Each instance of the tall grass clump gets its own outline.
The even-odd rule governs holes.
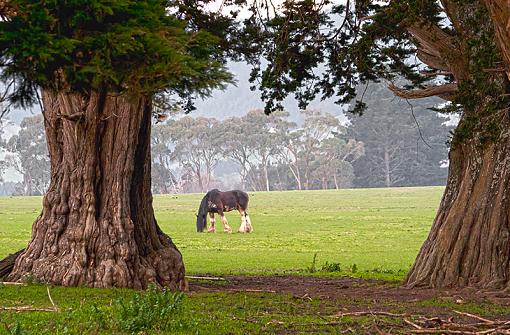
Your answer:
[[[184,294],[180,292],[175,293],[164,290],[162,291],[154,287],[150,287],[146,292],[137,293],[128,300],[118,300],[116,308],[116,322],[119,329],[132,334],[137,334],[140,332],[153,330],[158,331],[183,330],[192,328],[195,323],[191,320],[185,318],[183,304]]]

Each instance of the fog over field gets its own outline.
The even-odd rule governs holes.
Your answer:
[[[225,188],[243,188],[254,190],[312,189],[327,188],[432,185],[443,185],[446,175],[446,144],[449,135],[447,127],[440,127],[448,118],[437,117],[426,109],[438,105],[438,100],[430,98],[412,102],[413,108],[407,101],[394,97],[386,87],[388,83],[370,84],[364,93],[363,100],[369,108],[360,119],[347,112],[351,106],[334,104],[334,99],[323,100],[315,99],[307,108],[321,113],[318,119],[300,111],[296,99],[289,97],[283,103],[287,114],[280,121],[289,124],[279,131],[287,134],[277,139],[272,135],[272,144],[265,143],[266,149],[258,147],[259,152],[268,149],[271,153],[262,168],[258,158],[252,158],[250,170],[241,175],[239,163],[231,157],[231,149],[223,148],[222,159],[215,163],[204,184],[198,180],[181,182],[189,172],[184,157],[177,157],[175,148],[178,144],[176,129],[165,123],[155,124],[153,128],[153,146],[159,143],[159,147],[153,147],[153,191],[157,193],[175,193],[198,192],[212,187]],[[262,143],[265,133],[274,131],[271,121],[267,120],[268,125],[264,126],[264,118],[256,121],[247,114],[251,111],[264,109],[264,104],[259,91],[250,91],[250,66],[243,63],[230,63],[230,71],[235,74],[236,83],[228,86],[225,90],[215,90],[209,98],[195,100],[196,110],[189,114],[195,123],[187,125],[197,130],[187,135],[181,134],[189,142],[189,136],[198,136],[201,122],[210,123],[211,138],[205,142],[212,145],[224,145],[224,141],[213,144],[220,137],[227,138],[239,132],[238,146],[246,139],[249,154],[257,156],[257,142]],[[44,142],[41,119],[28,122],[25,126],[25,140],[20,139],[19,145],[8,144],[11,137],[19,132],[23,119],[40,115],[38,105],[26,110],[11,110],[0,134],[4,141],[0,149],[0,158],[4,163],[0,170],[4,183],[0,185],[0,194],[34,195],[40,193],[30,190],[34,184],[45,185],[47,180],[34,181],[34,175],[49,168],[49,163],[41,162],[44,152],[34,152],[36,145],[44,151],[45,143],[37,143],[27,137],[37,133],[40,140]],[[336,174],[330,169],[313,172],[311,168],[315,164],[316,168],[331,160],[326,157],[320,158],[321,153],[333,149],[338,152],[327,157],[345,156],[340,153],[350,151],[343,143],[355,139],[360,146],[356,157],[342,158]],[[292,133],[308,127],[309,139],[315,141],[314,132],[322,132],[322,139],[310,147],[306,147],[304,137],[300,137],[301,149],[289,156],[290,145],[292,141]],[[299,179],[312,173],[316,174],[315,186]],[[25,146],[23,163],[19,159],[22,142]],[[335,145],[327,139],[335,136],[339,142]],[[249,128],[255,132],[250,139],[246,132]],[[291,173],[300,175],[293,183]],[[237,121],[229,122],[232,117],[244,118]],[[23,179],[23,174],[30,175],[31,180]],[[30,166],[34,168],[34,172],[25,172]],[[211,122],[223,125],[216,129]],[[372,129],[371,122],[381,129]],[[32,142],[33,148],[26,147],[28,142]],[[249,122],[240,127],[241,120]],[[384,150],[391,153],[384,158]],[[170,119],[182,118],[178,114]],[[328,116],[337,120],[327,121]],[[35,169],[34,162],[40,163]],[[438,165],[444,168],[437,170]],[[40,175],[46,176],[49,172]]]

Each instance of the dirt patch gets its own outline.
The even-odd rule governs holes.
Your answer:
[[[309,312],[310,305],[314,300],[319,309],[314,312],[322,318],[320,322],[296,324],[282,321],[277,317],[264,325],[264,333],[287,334],[307,334],[311,333],[326,334],[351,333],[360,334],[408,334],[412,333],[433,334],[510,334],[510,296],[504,292],[490,292],[471,289],[455,290],[421,289],[411,289],[399,286],[398,283],[343,277],[278,276],[223,276],[210,280],[190,279],[189,286],[190,294],[219,292],[262,293],[287,294],[297,298],[291,304],[301,307],[299,313],[305,315]],[[249,318],[238,318],[239,322],[260,323],[260,319],[253,316]]]
[[[190,292],[264,292],[290,294],[299,297],[306,297],[328,299],[364,299],[374,301],[386,301],[413,302],[439,298],[462,304],[468,301],[491,301],[500,305],[510,305],[510,297],[507,293],[482,291],[472,289],[454,290],[449,290],[406,288],[398,285],[398,283],[346,277],[324,277],[275,275],[277,276],[221,276],[224,280],[190,280],[189,286]]]

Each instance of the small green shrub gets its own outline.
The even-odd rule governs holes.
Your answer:
[[[189,320],[184,320],[182,303],[184,296],[182,292],[174,293],[165,290],[161,291],[154,287],[150,287],[146,292],[136,293],[129,301],[118,300],[116,304],[117,315],[115,315],[116,322],[120,330],[135,334],[142,331],[155,330],[164,331],[181,329],[185,329],[192,326]]]
[[[328,272],[341,272],[342,270],[340,263],[329,263],[327,260],[321,268],[321,271]]]

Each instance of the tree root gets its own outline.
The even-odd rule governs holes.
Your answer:
[[[22,249],[17,252],[9,255],[2,260],[0,260],[0,280],[5,280],[7,277],[12,271],[14,267],[16,259],[17,259],[19,255],[25,251],[25,249]]]

